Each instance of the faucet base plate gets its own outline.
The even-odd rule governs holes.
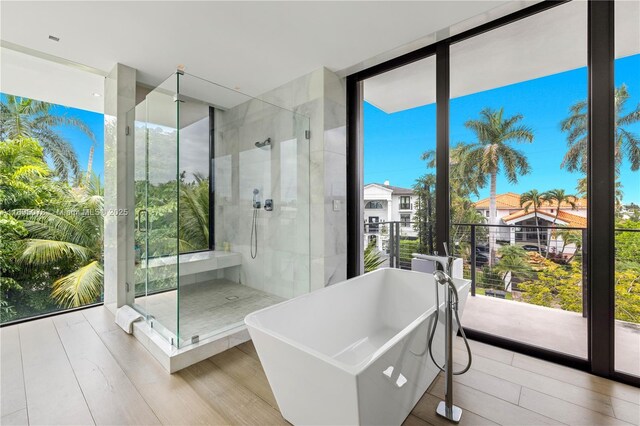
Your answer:
[[[443,417],[457,424],[460,420],[462,415],[462,409],[454,405],[451,406],[451,409],[447,409],[445,401],[440,401],[437,407],[436,412],[439,416]]]

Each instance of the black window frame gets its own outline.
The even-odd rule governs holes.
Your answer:
[[[412,209],[411,202],[411,196],[405,195],[401,195],[400,198],[399,209],[402,210],[410,210]],[[402,201],[405,200],[408,199],[408,201]]]
[[[215,169],[215,110],[213,106],[209,106],[209,245],[209,250],[215,250],[215,179],[214,175]]]
[[[614,349],[615,291],[614,202],[615,197],[614,120],[614,6],[614,1],[587,0],[588,103],[589,131],[588,216],[586,258],[589,316],[587,338],[588,355],[585,359],[486,333],[464,328],[467,335],[473,339],[561,364],[636,386],[640,386],[640,377],[615,370]],[[431,56],[436,56],[436,195],[436,238],[438,242],[450,241],[449,164],[449,118],[450,66],[449,49],[452,44],[534,15],[566,3],[571,0],[547,0],[416,50],[347,76],[347,274],[349,278],[363,273],[361,236],[363,171],[362,120],[363,82],[369,78]]]
[[[370,200],[372,201],[368,201],[365,205],[365,209],[372,210],[379,210],[384,209],[384,206],[382,205],[382,201],[376,200]],[[369,207],[372,205],[378,205],[381,207]]]

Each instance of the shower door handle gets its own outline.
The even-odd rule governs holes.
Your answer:
[[[145,233],[147,232],[148,220],[148,211],[145,209],[140,209],[138,212],[138,219],[137,228],[138,232]],[[144,212],[145,214],[145,225],[144,229],[142,229],[141,224],[141,213]]]

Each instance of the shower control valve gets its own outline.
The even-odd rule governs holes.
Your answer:
[[[273,200],[271,199],[265,199],[264,205],[264,209],[267,211],[272,211],[273,209]]]

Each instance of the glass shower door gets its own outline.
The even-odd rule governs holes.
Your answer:
[[[309,177],[310,122],[308,117],[262,99],[254,98],[190,74],[179,75],[179,109],[180,233],[182,264],[179,294],[179,347],[183,348],[195,342],[202,342],[224,333],[233,333],[242,327],[247,314],[309,291],[310,260],[310,210]],[[202,226],[206,217],[209,227],[206,233],[212,250],[201,252]]]
[[[177,344],[178,326],[178,297],[179,269],[178,254],[179,250],[178,229],[178,121],[177,76],[173,75],[146,96],[145,100],[136,107],[135,136],[135,164],[136,228],[135,232],[136,248],[136,306],[145,316],[151,327],[173,344]]]

